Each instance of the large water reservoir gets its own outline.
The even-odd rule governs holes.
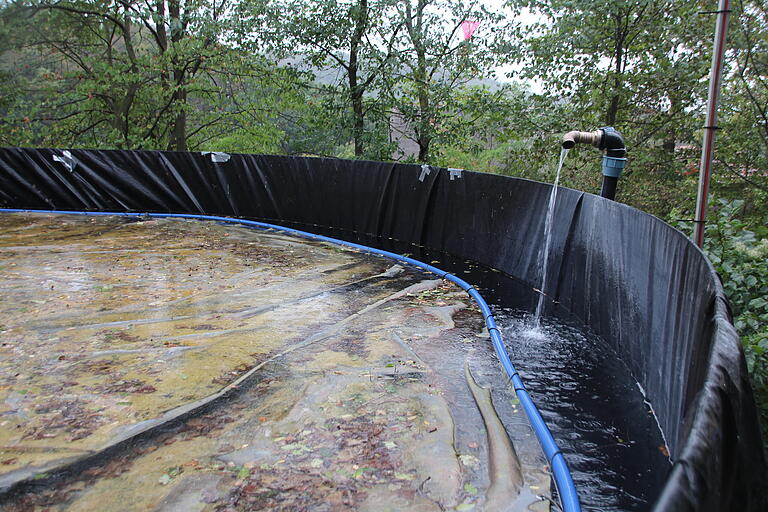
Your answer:
[[[222,163],[195,153],[72,151],[74,165],[65,167],[53,159],[58,150],[0,150],[0,207],[59,213],[4,213],[2,288],[13,297],[3,310],[4,387],[3,474],[5,506],[90,510],[107,495],[132,509],[290,509],[495,510],[496,506],[538,510],[761,510],[766,466],[743,358],[719,282],[705,258],[682,234],[642,212],[584,193],[561,188],[554,209],[547,285],[540,292],[543,228],[550,185],[489,175],[387,163],[237,155]],[[406,254],[398,260],[282,233],[212,223],[209,216],[260,221]],[[480,412],[482,397],[470,391],[464,365],[490,396],[502,430]],[[530,317],[542,292],[546,298],[540,330],[531,330]],[[503,439],[514,447],[515,457],[494,458],[491,445]],[[65,212],[132,213],[130,218],[71,216]],[[199,215],[197,220],[141,216],[145,213]],[[553,443],[549,442],[525,400],[529,395]],[[508,355],[515,368],[499,365],[499,350]]]

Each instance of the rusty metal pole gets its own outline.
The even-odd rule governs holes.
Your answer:
[[[699,170],[699,182],[693,238],[695,242],[699,247],[703,246],[711,171],[712,167],[714,139],[716,127],[717,107],[722,76],[727,26],[730,10],[729,0],[720,0],[718,10],[714,13],[718,15],[715,34],[712,64],[710,75],[709,92],[701,160]]]

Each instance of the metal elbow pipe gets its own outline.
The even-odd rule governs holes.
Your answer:
[[[602,130],[597,130],[592,132],[576,131],[571,131],[565,134],[562,141],[562,147],[566,149],[571,149],[578,143],[590,144],[596,147],[599,147],[602,137]]]

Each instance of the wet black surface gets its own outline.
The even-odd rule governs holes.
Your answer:
[[[531,331],[529,314],[518,311],[498,309],[496,315],[510,355],[545,420],[566,456],[585,510],[647,510],[656,498],[666,478],[670,466],[664,442],[652,412],[635,380],[610,346],[603,340],[585,329],[551,317],[542,319],[542,328],[538,331]]]

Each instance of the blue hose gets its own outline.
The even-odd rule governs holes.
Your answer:
[[[512,383],[518,398],[528,418],[551,468],[564,512],[580,512],[581,508],[576,489],[565,459],[557,444],[525,387],[519,374],[510,360],[489,305],[474,287],[462,279],[436,267],[409,257],[359,244],[273,224],[227,217],[190,214],[69,211],[17,209],[8,209],[0,208],[0,212],[13,213],[44,213],[92,216],[116,216],[140,218],[144,217],[159,218],[178,218],[219,221],[263,229],[272,229],[305,238],[323,241],[352,248],[365,253],[377,255],[422,269],[454,283],[467,292],[478,305],[483,315],[495,351],[504,369]]]

